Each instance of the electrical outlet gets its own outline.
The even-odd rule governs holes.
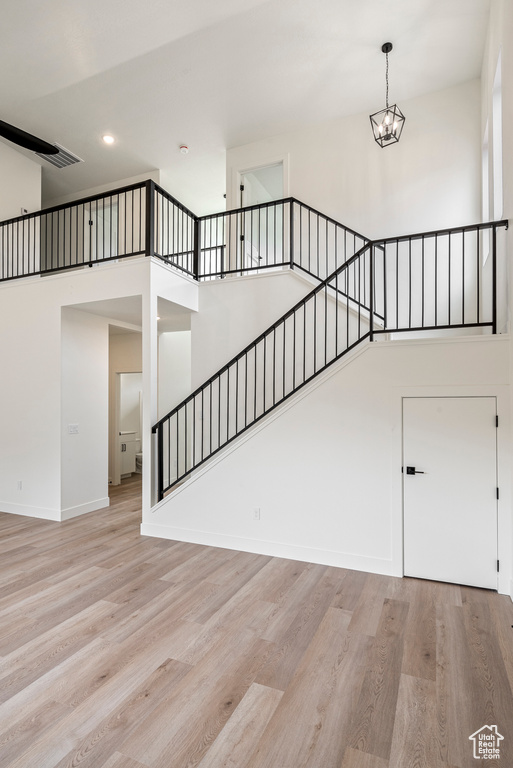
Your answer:
[[[79,432],[79,425],[77,424],[68,424],[68,434],[78,434]]]
[[[260,520],[260,509],[259,507],[255,507],[253,510],[253,520]]]

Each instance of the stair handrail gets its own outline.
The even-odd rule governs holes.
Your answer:
[[[281,316],[157,422],[151,430],[157,436],[158,500],[163,499],[166,492],[271,412],[345,354],[366,340],[373,341],[377,334],[393,334],[419,330],[437,333],[450,329],[488,328],[497,333],[497,229],[508,226],[507,219],[369,241]],[[480,279],[485,243],[482,233],[490,229],[491,279],[487,278],[487,304]],[[391,311],[387,304],[394,296],[399,306],[400,286],[409,291],[406,319],[403,307]],[[438,297],[438,270],[448,270],[449,288]],[[340,344],[337,335],[340,316],[346,337]],[[166,435],[167,480],[164,477],[164,431]],[[296,341],[304,350],[298,354],[301,371],[297,374]],[[171,466],[176,437],[176,478]],[[316,347],[318,335],[316,323],[323,325],[319,338],[320,356]],[[412,300],[412,283],[417,282],[417,299]],[[329,335],[329,326],[335,334],[335,344]],[[421,310],[422,324],[415,319]],[[285,371],[288,363],[293,373]]]
[[[279,318],[262,332],[242,350],[233,357],[206,380],[189,395],[154,424],[152,428],[153,434],[166,421],[180,410],[184,405],[193,400],[207,386],[216,380],[249,351],[261,342],[299,309],[311,298],[322,291],[331,282],[344,271],[348,270],[363,253],[376,244],[372,241],[368,241],[362,248],[339,267],[327,278],[323,280]],[[370,313],[370,306],[360,305]],[[352,298],[348,297],[348,301],[355,302]]]

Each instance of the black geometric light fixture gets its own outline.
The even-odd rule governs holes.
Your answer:
[[[388,74],[389,70],[388,55],[393,49],[392,43],[388,42],[383,44],[381,49],[386,55],[386,107],[370,116],[370,120],[375,140],[379,145],[383,148],[399,141],[404,125],[405,117],[399,108],[395,104],[389,107],[389,78]]]

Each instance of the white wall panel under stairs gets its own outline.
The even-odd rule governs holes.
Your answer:
[[[510,528],[508,479],[510,472],[506,447],[509,441],[507,338],[486,336],[460,339],[383,342],[365,345],[327,371],[222,454],[203,467],[153,509],[143,514],[142,534],[182,540],[400,576],[403,572],[402,541],[402,432],[401,425],[402,397],[413,395],[496,395],[503,425],[499,433],[499,471],[503,492],[499,506],[499,540],[504,551],[499,554],[505,565],[499,591],[509,591]]]

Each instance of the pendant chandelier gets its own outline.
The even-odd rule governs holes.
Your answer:
[[[381,50],[386,56],[386,107],[370,116],[370,119],[375,141],[383,148],[399,141],[404,126],[405,118],[400,109],[395,104],[389,107],[389,71],[388,54],[392,51],[393,47],[392,43],[388,42],[383,44]]]

